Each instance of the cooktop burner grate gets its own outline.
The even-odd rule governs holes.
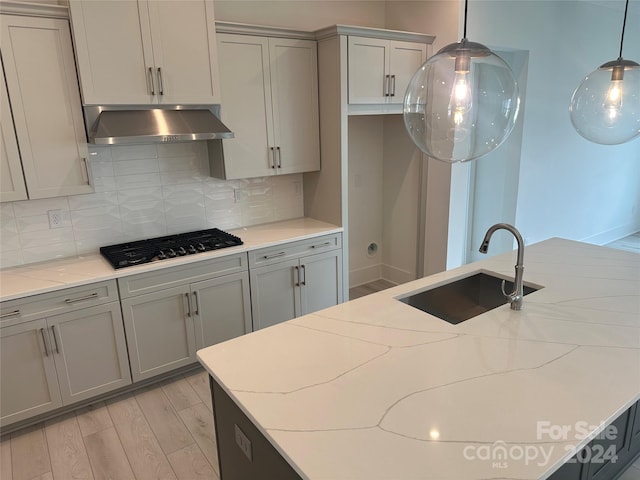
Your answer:
[[[240,245],[244,244],[240,238],[216,228],[211,229],[203,230],[148,239],[101,247],[100,252],[108,261],[116,269],[137,265],[154,261],[162,260]]]

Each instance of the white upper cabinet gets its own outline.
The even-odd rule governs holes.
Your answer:
[[[70,0],[69,4],[81,86],[85,104],[97,105],[106,104],[219,104],[217,62],[213,6],[213,0],[165,0],[161,1],[133,0],[116,1],[100,0]]]
[[[6,85],[4,71],[0,63],[0,158],[0,201],[5,202],[23,200],[27,199],[27,194],[21,164],[19,151],[13,123]]]
[[[223,141],[225,158],[212,159],[212,176],[231,179],[294,173],[319,170],[320,166],[317,69],[317,46],[316,41],[233,34],[218,34],[222,104],[222,120],[235,133],[235,138]]]
[[[350,104],[402,104],[406,89],[413,75],[427,59],[427,44],[421,43],[354,36],[348,36],[348,91]]]
[[[81,104],[68,20],[58,19],[1,15],[1,28],[2,58],[10,105],[29,199],[35,199],[93,192],[87,162],[87,148]],[[7,152],[6,161],[12,166],[8,168],[2,159],[2,201],[15,200],[24,197],[20,190],[20,174],[16,162],[16,149],[12,142],[10,115],[6,105],[7,97],[3,92],[2,108],[3,154]],[[5,168],[10,169],[12,175],[11,186],[5,184]],[[5,187],[10,191],[5,196]]]

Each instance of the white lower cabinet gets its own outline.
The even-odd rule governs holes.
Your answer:
[[[193,320],[189,310],[189,287],[187,285],[122,300],[123,315],[126,328],[133,379],[137,381],[157,375],[194,362],[196,349]]]
[[[152,377],[196,362],[196,350],[249,332],[252,328],[246,255],[242,254],[211,261],[131,276],[120,279],[121,295],[129,297],[121,300],[133,379],[137,381]],[[149,292],[139,295],[132,295],[136,292]]]
[[[48,336],[47,324],[45,318],[0,329],[0,414],[2,426],[40,414],[62,406],[62,401],[55,369],[55,363],[53,355],[49,354],[45,341]]]
[[[342,273],[342,260],[341,239],[338,234],[307,241],[296,242],[256,252],[250,261],[256,265],[250,269],[251,293],[254,331],[263,328],[343,302]],[[322,253],[308,254],[317,251]]]
[[[131,383],[120,305],[117,301],[77,310],[36,320],[11,325],[0,328],[0,382],[2,386],[0,408],[2,425],[6,425],[125,386]]]

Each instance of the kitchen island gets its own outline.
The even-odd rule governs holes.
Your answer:
[[[624,461],[632,458],[640,440],[640,412],[636,413],[640,392],[640,255],[561,239],[551,239],[526,247],[524,282],[541,288],[525,297],[523,311],[513,311],[506,304],[454,326],[397,299],[483,270],[511,278],[515,254],[509,253],[444,272],[311,314],[198,351],[198,358],[211,375],[218,402],[228,402],[251,424],[237,425],[230,438],[218,438],[222,473],[237,471],[232,463],[244,460],[250,465],[260,460],[263,448],[248,430],[254,429],[282,461],[275,466],[302,479],[543,479],[563,468],[562,479],[580,478],[581,465],[599,455],[610,464],[613,444]],[[563,467],[578,451],[582,461]],[[217,435],[227,436],[217,418]],[[606,426],[616,421],[625,431]]]

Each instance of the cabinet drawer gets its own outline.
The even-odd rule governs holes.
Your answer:
[[[295,242],[288,243],[256,250],[249,252],[249,263],[250,267],[273,264],[283,261],[301,257],[306,255],[320,253],[342,247],[341,243],[342,237],[340,233],[333,234]]]
[[[121,298],[127,298],[181,285],[183,284],[247,270],[247,254],[243,253],[164,269],[157,271],[138,274],[117,279]]]
[[[3,327],[35,319],[63,313],[119,300],[116,281],[108,280],[87,285],[75,287],[4,302],[0,306],[0,323]]]

